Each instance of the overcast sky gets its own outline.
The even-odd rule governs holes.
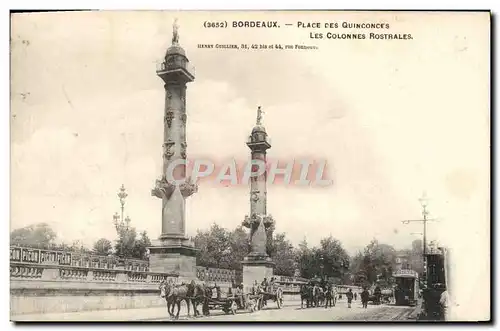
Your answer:
[[[273,142],[268,157],[286,161],[307,157],[328,161],[328,172],[335,184],[327,188],[268,186],[268,212],[275,216],[277,232],[284,232],[296,244],[305,237],[312,245],[331,233],[352,253],[364,247],[373,237],[401,249],[419,236],[410,233],[421,232],[421,225],[402,225],[400,220],[420,218],[419,196],[427,190],[432,214],[443,221],[429,226],[429,237],[461,247],[477,242],[470,255],[484,254],[489,234],[489,78],[488,25],[484,15],[394,13],[370,17],[370,13],[311,14],[310,21],[390,22],[392,33],[412,33],[413,41],[371,41],[309,40],[310,29],[204,29],[203,20],[233,20],[238,14],[191,13],[174,15],[179,18],[180,41],[196,71],[196,81],[188,86],[187,99],[188,124],[187,133],[189,158],[203,157],[219,162],[232,158],[245,162],[250,154],[245,142],[255,122],[256,109],[260,104],[265,112],[263,122]],[[112,216],[119,208],[117,190],[123,183],[128,191],[126,213],[139,230],[147,230],[153,239],[159,236],[161,228],[161,202],[149,194],[156,178],[161,175],[164,95],[163,82],[155,75],[155,63],[162,58],[170,42],[174,12],[109,13],[44,13],[12,17],[12,211],[11,228],[15,228],[38,222],[48,222],[65,241],[82,240],[89,245],[100,237],[115,238]],[[191,235],[215,222],[230,229],[240,225],[249,210],[249,190],[247,186],[217,187],[205,181],[187,202],[187,233]],[[317,44],[319,51],[276,51],[197,49],[199,43],[244,43]],[[238,17],[294,23],[307,15],[288,13],[280,17],[262,12]]]

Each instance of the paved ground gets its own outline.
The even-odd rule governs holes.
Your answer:
[[[211,316],[195,318],[184,316],[180,317],[179,321],[195,321],[200,322],[205,321],[209,322],[230,321],[333,321],[416,321],[415,307],[405,307],[389,305],[382,305],[378,306],[370,305],[365,310],[359,301],[354,303],[351,308],[347,308],[347,302],[340,300],[335,307],[325,309],[324,307],[303,309],[300,308],[300,302],[290,302],[281,309],[277,309],[273,303],[270,303],[268,308],[252,313],[239,312],[235,315],[227,315],[220,311],[213,311]],[[144,319],[143,321],[169,321],[170,318],[163,317],[161,318]]]
[[[253,313],[239,312],[235,315],[227,315],[220,311],[212,311],[209,317],[187,318],[185,309],[181,309],[180,321],[193,321],[200,322],[205,321],[210,322],[229,321],[392,321],[396,320],[403,321],[415,321],[415,307],[399,307],[388,305],[373,306],[369,305],[367,309],[363,309],[359,301],[353,304],[349,309],[345,300],[340,300],[335,307],[325,309],[324,307],[316,308],[301,309],[298,301],[285,302],[285,306],[281,309],[277,309],[275,303],[269,302],[269,307]],[[10,320],[17,321],[141,321],[146,322],[171,321],[167,316],[166,307],[154,307],[154,308],[80,312],[74,313],[12,316]]]

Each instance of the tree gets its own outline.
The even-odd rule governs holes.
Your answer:
[[[50,226],[46,223],[39,223],[37,224],[33,224],[22,228],[16,229],[11,232],[10,237],[11,244],[16,245],[30,247],[40,248],[45,249],[49,249],[53,245],[56,238],[56,234]]]
[[[194,239],[195,245],[199,250],[197,256],[197,263],[202,266],[217,268],[227,268],[233,264],[231,256],[231,233],[225,229],[214,223],[208,231],[199,231]]]
[[[148,247],[152,246],[151,245],[151,241],[149,237],[148,236],[146,231],[142,231],[141,235],[139,240],[135,240],[133,252],[132,256],[135,258],[141,259],[145,259],[147,254]]]
[[[242,268],[241,261],[246,257],[249,252],[250,248],[249,237],[247,233],[242,226],[238,226],[234,231],[230,233],[230,247],[232,260],[229,266],[230,269],[241,270]]]
[[[342,278],[349,267],[349,256],[346,251],[342,246],[341,242],[331,236],[330,236],[321,240],[319,248],[315,250],[315,254],[317,263],[318,274],[322,274],[326,277],[331,277]]]
[[[272,251],[274,252],[273,261],[276,263],[274,273],[278,275],[287,276],[293,276],[295,271],[295,253],[293,245],[286,239],[285,233],[278,233],[274,235],[272,243]]]
[[[118,238],[115,245],[115,250],[118,256],[125,258],[130,258],[135,257],[135,250],[136,246],[135,245],[137,235],[136,228],[128,226],[124,226],[117,229],[118,234]]]
[[[314,260],[314,253],[312,249],[308,245],[306,238],[305,237],[299,245],[295,255],[296,259],[300,272],[301,276],[305,278],[310,278],[314,277],[315,270],[313,270]]]
[[[108,255],[111,253],[112,249],[112,245],[111,241],[105,238],[101,238],[94,243],[93,248],[93,253],[99,255]]]
[[[362,268],[365,274],[367,283],[373,284],[378,281],[381,281],[385,283],[389,283],[391,279],[396,257],[396,250],[390,245],[380,243],[375,238],[365,247]]]
[[[74,252],[88,254],[86,253],[91,253],[91,251],[85,247],[85,246],[81,240],[75,240],[69,248],[69,250],[73,251]]]

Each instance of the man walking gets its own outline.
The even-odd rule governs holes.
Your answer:
[[[369,298],[369,293],[366,288],[364,288],[362,293],[361,294],[361,299],[363,307],[364,308],[366,309],[367,307],[368,302]]]
[[[332,286],[329,284],[326,288],[325,299],[326,297],[325,303],[326,301],[325,308],[329,308],[328,307],[329,304],[331,308],[333,306],[332,301]]]
[[[352,289],[349,289],[346,295],[348,303],[348,308],[351,308],[352,300],[353,300],[353,296]]]

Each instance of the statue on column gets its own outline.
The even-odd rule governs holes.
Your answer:
[[[176,18],[173,24],[173,29],[172,44],[176,45],[179,44],[179,35],[178,31],[179,27],[177,23],[177,18]]]
[[[261,125],[263,111],[262,111],[260,106],[259,105],[257,112],[257,116],[256,125]]]

